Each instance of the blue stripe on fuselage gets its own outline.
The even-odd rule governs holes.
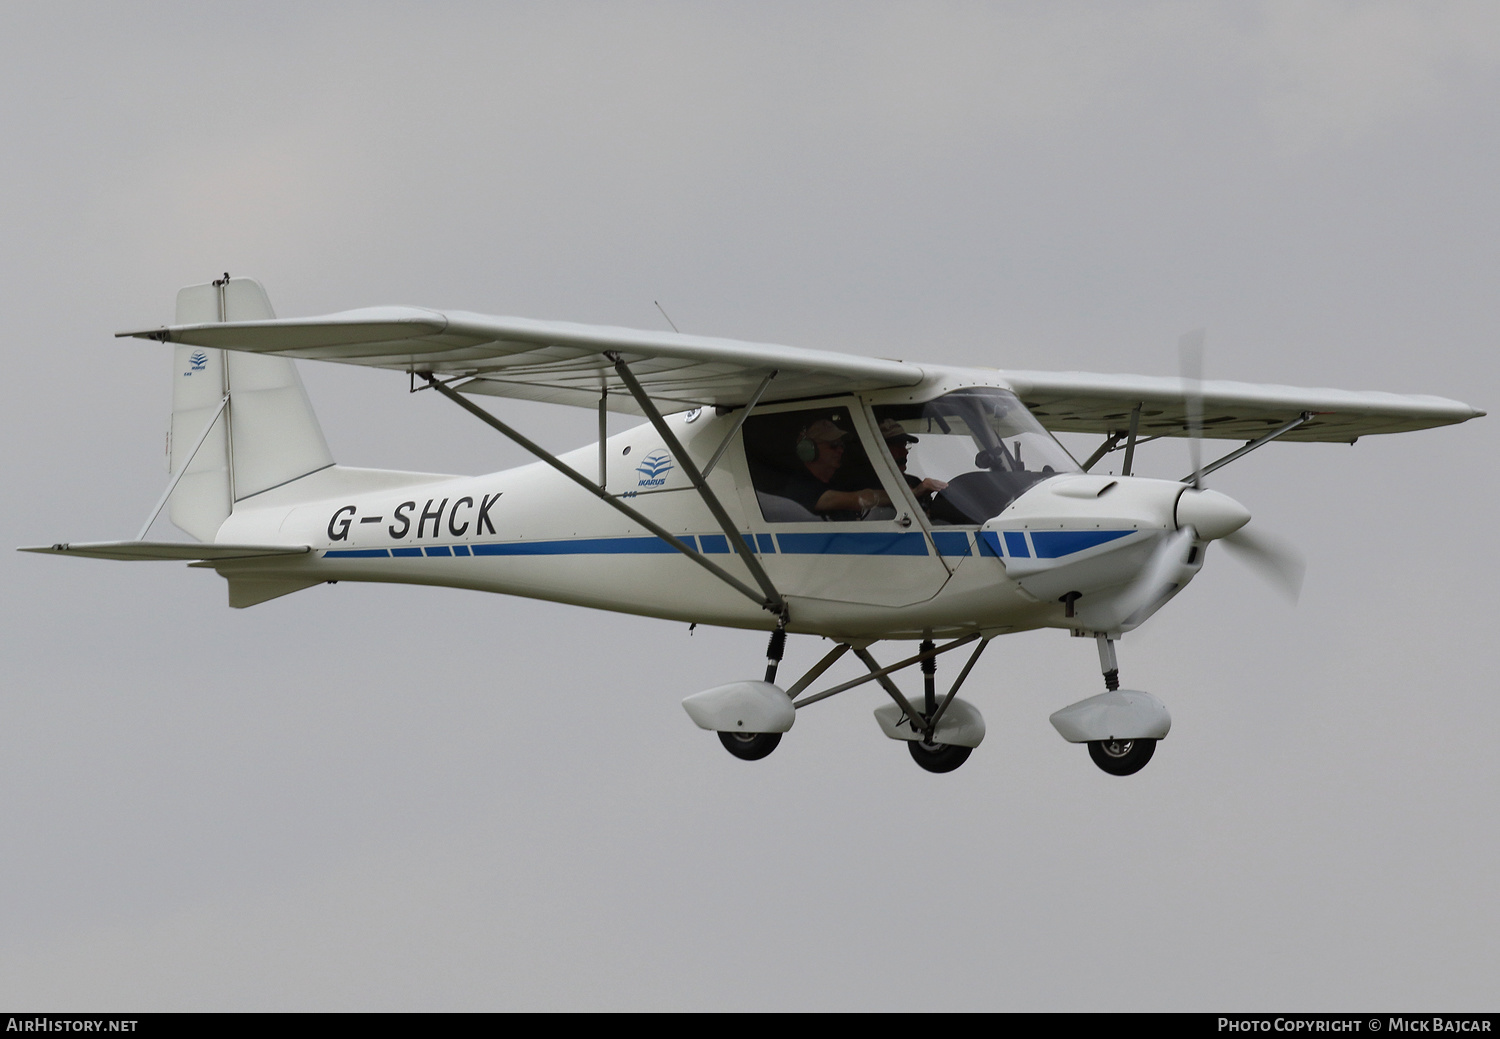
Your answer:
[[[472,556],[512,556],[602,554],[671,554],[677,550],[657,537],[609,537],[562,540],[529,541],[448,546],[405,546],[388,549],[328,549],[322,554],[327,558],[359,558],[418,557]],[[928,556],[925,536],[915,532],[865,532],[839,531],[748,535],[742,535],[751,548],[764,555],[776,552],[778,543],[782,554],[871,555]],[[696,540],[705,554],[728,554],[728,539],[722,534],[682,535],[682,539],[692,546]],[[949,555],[971,554],[966,533],[946,532],[935,535],[942,553]]]
[[[1060,530],[1056,531],[1031,531],[1031,540],[1038,558],[1049,559],[1069,555],[1128,536],[1135,532],[1128,530],[1107,531],[1103,530],[1080,531]]]

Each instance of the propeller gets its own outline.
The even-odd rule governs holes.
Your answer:
[[[1201,450],[1203,407],[1202,378],[1205,330],[1200,328],[1184,334],[1179,341],[1179,366],[1188,432],[1189,448],[1193,471],[1191,485],[1196,490],[1202,490],[1202,465]]]
[[[1297,549],[1284,539],[1266,533],[1245,530],[1242,523],[1230,532],[1217,538],[1227,549],[1294,604],[1298,600],[1306,568],[1305,559]],[[1192,470],[1191,485],[1195,492],[1203,493],[1203,469],[1201,448],[1203,421],[1203,363],[1205,330],[1200,328],[1184,334],[1179,341],[1179,361]],[[1164,557],[1170,554],[1165,542],[1157,554]],[[1148,572],[1158,566],[1154,557],[1147,567]]]
[[[1299,597],[1306,569],[1305,558],[1290,542],[1266,533],[1242,529],[1220,540],[1229,551],[1260,576],[1291,603],[1296,603]]]
[[[1154,551],[1145,566],[1120,597],[1110,605],[1116,623],[1128,622],[1142,611],[1159,603],[1178,581],[1179,570],[1185,565],[1197,534],[1191,526],[1186,526],[1165,537]]]

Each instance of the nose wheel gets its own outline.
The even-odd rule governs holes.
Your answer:
[[[1089,741],[1088,746],[1090,757],[1100,769],[1109,774],[1119,776],[1131,775],[1143,769],[1153,756],[1157,739],[1140,738],[1131,740],[1111,740]]]
[[[1129,776],[1141,771],[1152,759],[1158,742],[1170,732],[1171,720],[1165,706],[1151,694],[1140,690],[1121,690],[1118,665],[1112,638],[1106,633],[1095,633],[1106,691],[1055,712],[1049,720],[1061,736],[1070,743],[1086,743],[1091,760],[1102,772],[1117,776]]]

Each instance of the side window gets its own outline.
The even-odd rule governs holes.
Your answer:
[[[859,438],[846,408],[822,408],[749,417],[742,431],[749,469],[763,516],[768,522],[856,521],[893,518],[895,512]]]
[[[1055,474],[1080,472],[1076,462],[1014,395],[998,388],[976,387],[950,393],[927,403],[879,406],[874,411],[881,435],[901,474],[933,524],[977,525],[1000,513],[1031,486]]]

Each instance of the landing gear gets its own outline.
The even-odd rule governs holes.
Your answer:
[[[968,747],[916,740],[907,741],[907,746],[914,761],[922,768],[933,773],[945,773],[957,770],[969,757],[973,748]]]
[[[1142,738],[1131,740],[1101,740],[1088,742],[1089,753],[1095,764],[1106,773],[1118,776],[1131,775],[1143,769],[1153,756],[1157,740]]]
[[[979,632],[963,635],[939,647],[930,638],[923,639],[919,653],[883,668],[869,653],[866,642],[837,642],[822,659],[785,690],[774,684],[786,642],[785,624],[779,624],[767,647],[767,667],[764,680],[734,682],[685,697],[682,707],[699,728],[716,732],[724,749],[741,760],[755,761],[769,756],[779,744],[783,733],[791,729],[800,708],[869,682],[877,682],[893,701],[875,710],[876,720],[886,737],[907,743],[913,760],[926,771],[943,774],[961,766],[984,738],[985,726],[977,708],[956,696],[990,638]],[[846,653],[852,651],[867,667],[870,673],[806,696],[802,693]],[[978,642],[945,697],[936,694],[934,658],[942,653]],[[909,701],[888,677],[893,673],[922,663],[923,697]]]
[[[906,743],[910,755],[919,767],[934,774],[950,772],[962,766],[983,739],[985,732],[983,718],[972,704],[957,698],[956,694],[972,669],[988,640],[981,640],[945,697],[938,697],[935,683],[935,656],[946,649],[974,641],[978,635],[951,642],[941,649],[930,639],[922,639],[917,656],[883,669],[864,647],[854,651],[871,671],[871,677],[884,688],[893,701],[875,710],[875,717],[882,731],[888,738]],[[909,700],[890,680],[889,672],[920,662],[923,679],[923,696]]]
[[[725,749],[738,758],[749,761],[760,760],[771,754],[779,744],[782,733],[747,733],[727,731],[719,731],[718,736]]]
[[[765,758],[775,750],[781,740],[782,732],[747,732],[735,730],[719,730],[718,736],[725,749],[741,760],[753,761]],[[782,616],[771,636],[767,650],[767,665],[763,684],[772,688],[776,696],[784,695],[773,687],[779,666],[783,657],[786,643],[786,617]],[[790,726],[792,720],[787,718],[786,725]],[[786,709],[790,710],[789,701]]]
[[[1096,637],[1106,691],[1055,712],[1050,720],[1061,736],[1070,743],[1087,743],[1091,760],[1103,771],[1114,776],[1130,776],[1142,770],[1153,757],[1157,742],[1169,734],[1172,719],[1161,701],[1147,692],[1120,688],[1118,667],[1112,639],[1101,632]]]
[[[913,759],[921,768],[933,773],[946,773],[957,769],[969,758],[973,748],[931,741],[930,731],[926,740],[911,740],[906,744]],[[920,668],[924,682],[924,719],[933,719],[937,707],[935,683],[936,663],[935,657],[929,656],[921,661]],[[924,639],[920,645],[920,653],[931,653],[936,647],[931,639]]]

